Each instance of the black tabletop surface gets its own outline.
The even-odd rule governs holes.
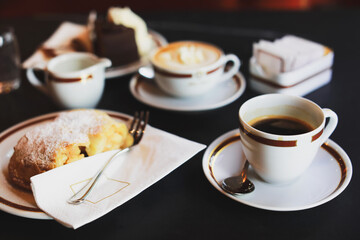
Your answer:
[[[228,198],[213,188],[203,173],[202,164],[203,151],[198,154],[167,176],[132,199],[101,218],[76,230],[69,229],[52,220],[37,220],[19,217],[0,211],[0,239],[21,239],[44,238],[69,239],[75,238],[108,239],[224,239],[228,238],[251,239],[359,239],[358,220],[360,216],[359,200],[359,190],[360,180],[357,173],[359,150],[359,98],[360,81],[358,72],[360,52],[359,44],[360,10],[330,10],[328,11],[292,12],[164,12],[140,13],[148,23],[149,27],[164,35],[169,42],[177,40],[199,40],[216,44],[228,52],[236,54],[242,61],[241,71],[248,80],[248,61],[252,53],[252,43],[260,39],[271,39],[284,34],[294,34],[327,45],[335,51],[335,59],[331,83],[305,96],[321,106],[334,110],[339,115],[339,123],[331,138],[345,150],[352,161],[354,172],[352,179],[346,190],[333,200],[317,207],[301,211],[279,212],[259,209],[245,205]],[[237,128],[238,124],[237,112],[242,103],[259,94],[248,88],[241,97],[232,103],[219,109],[192,113],[167,111],[147,106],[136,100],[129,91],[130,75],[107,80],[104,94],[97,108],[130,114],[139,109],[148,109],[151,113],[150,125],[166,131],[208,145],[219,136],[228,131]],[[21,88],[6,95],[0,95],[0,132],[29,118],[61,110],[48,98],[29,84],[23,72]],[[67,16],[48,16],[6,19],[1,19],[0,24],[9,24],[13,26],[19,41],[22,59],[26,59],[56,28],[64,20],[82,23],[86,22],[86,16],[78,15]]]

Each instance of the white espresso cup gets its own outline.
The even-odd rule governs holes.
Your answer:
[[[281,94],[264,94],[246,101],[239,109],[240,129],[240,134],[241,142],[245,156],[257,174],[266,182],[278,184],[289,183],[300,177],[311,164],[321,146],[329,137],[336,128],[338,120],[337,116],[331,109],[323,109],[313,102],[304,98]],[[325,124],[327,117],[329,120],[326,126]]]
[[[62,107],[70,109],[77,108],[92,108],[96,106],[102,97],[105,83],[105,68],[111,66],[111,60],[104,58],[100,58],[90,53],[85,53],[76,52],[72,53],[63,54],[52,59],[48,62],[45,71],[46,74],[45,83],[41,82],[34,73],[34,69],[31,68],[27,69],[27,78],[32,85],[52,98],[57,103]]]
[[[225,55],[221,49],[211,44],[194,41],[180,41],[168,44],[155,50],[151,55],[150,60],[155,72],[155,81],[160,88],[165,92],[176,97],[191,97],[201,95],[207,92],[221,82],[231,79],[239,70],[240,62],[239,58],[233,54],[229,54]],[[228,62],[234,63],[230,68],[225,71],[225,67]]]

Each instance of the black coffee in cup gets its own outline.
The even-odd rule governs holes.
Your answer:
[[[252,120],[249,124],[256,129],[267,133],[279,135],[294,135],[303,134],[315,130],[312,126],[306,122],[299,119],[287,116],[263,116]]]

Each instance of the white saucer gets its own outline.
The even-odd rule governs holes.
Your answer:
[[[141,102],[150,106],[162,109],[176,111],[198,111],[215,109],[229,104],[239,98],[245,90],[246,84],[245,79],[239,71],[233,78],[221,83],[209,92],[201,96],[188,98],[176,98],[169,95],[162,91],[154,82],[144,79],[137,74],[133,76],[130,82],[130,89],[133,96]]]
[[[307,171],[298,179],[293,183],[285,185],[273,185],[265,182],[258,177],[251,167],[249,167],[248,176],[255,185],[255,191],[251,193],[240,196],[234,196],[223,191],[220,186],[222,180],[228,177],[238,175],[240,172],[245,160],[240,142],[239,133],[236,129],[222,135],[210,144],[205,153],[203,159],[203,169],[206,176],[212,185],[219,191],[230,198],[241,203],[258,208],[277,211],[291,211],[307,209],[323,204],[331,200],[337,196],[346,188],[350,181],[352,174],[352,165],[350,159],[341,147],[331,140],[328,140],[320,149],[314,161]]]
[[[40,209],[37,206],[32,193],[21,190],[16,188],[9,183],[7,179],[8,173],[8,164],[13,152],[13,148],[21,137],[28,131],[36,126],[52,120],[60,113],[58,112],[44,115],[27,120],[16,125],[0,133],[0,210],[7,212],[11,214],[23,217],[37,219],[52,219]],[[129,121],[130,116],[120,113],[109,111],[105,111],[112,117],[124,121]]]
[[[126,65],[118,66],[111,67],[106,69],[106,71],[105,75],[107,79],[112,78],[119,77],[128,74],[136,72],[139,68],[148,64],[149,64],[149,56],[147,55],[145,56],[144,56],[139,60],[135,62]],[[168,43],[164,36],[157,32],[149,29],[149,34],[151,37],[153,41],[152,43],[152,47],[149,53],[156,48],[159,47],[166,45]]]

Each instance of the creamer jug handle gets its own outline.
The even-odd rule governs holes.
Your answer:
[[[36,76],[34,72],[34,68],[28,68],[26,72],[26,75],[28,79],[31,84],[32,85],[39,90],[47,95],[49,95],[48,89],[46,87]]]

